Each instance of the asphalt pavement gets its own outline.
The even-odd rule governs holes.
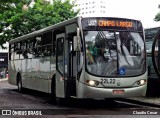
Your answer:
[[[147,93],[147,96],[143,97],[133,97],[128,99],[139,101],[141,102],[148,103],[158,105],[160,106],[160,97],[160,91],[158,92],[155,94],[152,94],[156,92],[153,91],[158,90],[156,91],[160,90],[160,88],[159,90],[160,86],[156,85],[158,86],[156,86],[154,83],[157,83],[159,82],[155,82],[149,85],[148,89],[150,90],[150,93]],[[4,79],[0,79],[0,83],[2,81],[8,81],[8,79],[6,78],[2,78]],[[158,95],[157,93],[158,93],[159,93]],[[152,89],[153,88],[155,89]]]

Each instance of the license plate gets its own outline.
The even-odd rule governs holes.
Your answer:
[[[113,94],[124,94],[126,92],[123,90],[113,90],[113,92],[112,90]]]
[[[101,83],[104,85],[115,85],[116,84],[116,80],[114,79],[101,79],[100,82]]]

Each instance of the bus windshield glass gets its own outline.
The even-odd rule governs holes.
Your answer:
[[[88,72],[94,75],[101,76],[114,76],[112,77],[121,76],[134,76],[143,74],[146,70],[145,53],[145,47],[144,42],[143,33],[123,31],[119,31],[115,32],[116,31],[104,31],[98,30],[100,31],[84,31],[86,51],[86,68]]]

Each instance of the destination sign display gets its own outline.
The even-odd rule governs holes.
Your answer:
[[[82,26],[84,30],[96,30],[97,28],[104,29],[109,29],[126,30],[143,31],[142,25],[141,22],[134,20],[129,19],[117,18],[85,18],[83,19],[82,20]]]
[[[123,27],[133,27],[133,23],[128,21],[121,21],[107,20],[98,20],[98,26],[110,26]]]

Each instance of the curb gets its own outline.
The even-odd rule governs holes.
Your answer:
[[[141,105],[155,107],[160,108],[160,104],[153,103],[149,102],[144,102],[140,100],[131,99],[130,97],[130,99],[120,98],[119,100],[126,102],[130,102],[136,104],[140,104]]]

